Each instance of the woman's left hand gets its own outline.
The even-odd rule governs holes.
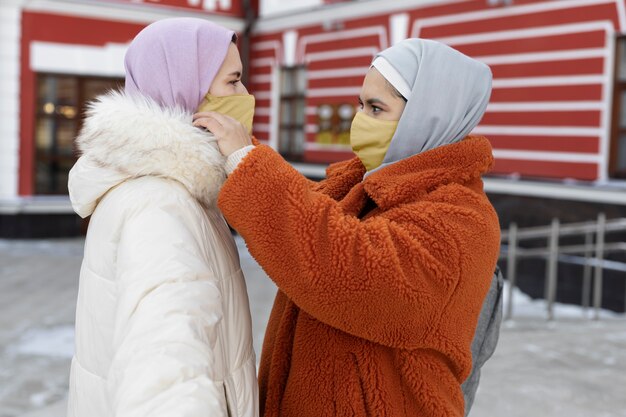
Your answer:
[[[193,115],[193,125],[197,127],[203,127],[212,133],[216,137],[220,151],[226,158],[236,151],[247,146],[252,144],[251,137],[245,127],[237,120],[229,116],[215,112],[199,112]]]

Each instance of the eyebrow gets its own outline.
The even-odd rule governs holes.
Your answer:
[[[373,105],[379,104],[386,105],[386,103],[380,99],[378,98],[371,98],[366,101],[370,106]],[[363,102],[364,101],[360,98],[362,97],[358,97],[359,102]]]
[[[235,77],[240,78],[242,74],[240,71],[237,71],[230,73],[229,76],[237,76]]]

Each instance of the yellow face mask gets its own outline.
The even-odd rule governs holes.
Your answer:
[[[367,115],[362,112],[358,112],[354,118],[351,126],[350,135],[350,140],[352,149],[362,162],[368,171],[376,168],[380,166],[385,156],[397,127],[398,121],[379,120]]]
[[[219,97],[207,94],[198,107],[198,112],[208,111],[212,111],[229,116],[237,120],[247,128],[249,134],[252,132],[252,125],[255,108],[255,99],[253,95],[247,94],[232,95]]]

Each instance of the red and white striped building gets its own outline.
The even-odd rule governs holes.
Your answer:
[[[493,95],[487,113],[475,132],[491,138],[496,160],[495,174],[486,180],[486,190],[495,196],[522,196],[615,205],[626,209],[626,36],[626,0],[261,0],[259,18],[257,0],[1,0],[0,13],[0,236],[48,234],[37,230],[52,215],[71,215],[67,196],[48,196],[63,194],[65,177],[75,158],[72,143],[86,99],[123,81],[123,56],[128,43],[141,28],[155,20],[177,16],[194,16],[208,19],[237,31],[249,47],[248,86],[257,99],[254,134],[290,157],[303,172],[318,177],[324,164],[352,157],[347,136],[360,88],[373,54],[409,36],[440,40],[489,65],[494,73]]]
[[[79,118],[84,100],[92,95],[78,85],[90,81],[114,84],[124,80],[123,58],[127,45],[142,28],[153,21],[173,16],[192,16],[207,18],[240,32],[244,29],[243,9],[240,1],[222,0],[205,1],[169,0],[150,1],[114,0],[99,1],[49,0],[4,0],[1,5],[0,15],[2,58],[0,64],[0,91],[2,98],[0,152],[2,156],[0,168],[0,197],[8,198],[15,196],[27,197],[42,194],[55,194],[55,189],[39,192],[37,188],[37,160],[47,156],[36,147],[46,141],[48,136],[63,136],[60,131],[47,132],[41,117],[46,113],[61,117],[57,124],[68,124],[68,131],[79,127]],[[48,158],[56,158],[60,165],[64,157],[70,160],[74,156],[54,153]],[[57,91],[47,93],[47,98],[41,90],[47,88],[49,83],[56,85]],[[64,96],[74,94],[76,103]],[[44,97],[52,106],[45,108]],[[59,114],[63,106],[68,114]]]
[[[79,129],[86,101],[108,89],[123,85],[124,73],[123,58],[128,44],[143,27],[157,20],[172,17],[190,16],[208,19],[243,34],[251,16],[247,10],[257,10],[259,0],[0,0],[0,237],[27,236],[51,236],[77,233],[78,228],[67,197],[67,174],[76,159],[74,139]]]
[[[351,156],[338,128],[332,138],[319,132],[324,129],[320,114],[340,111],[342,105],[355,103],[363,77],[374,53],[408,37],[423,37],[441,41],[489,65],[494,75],[492,99],[483,120],[475,132],[491,138],[496,159],[495,173],[506,175],[506,179],[488,181],[488,189],[550,196],[556,191],[573,198],[594,198],[601,202],[623,201],[624,191],[601,192],[603,186],[620,184],[626,173],[626,135],[621,134],[626,124],[626,95],[621,88],[626,80],[626,40],[619,37],[626,32],[626,6],[624,0],[373,0],[340,3],[293,14],[262,19],[256,25],[252,40],[251,87],[258,99],[255,133],[258,137],[279,148],[283,145],[280,115],[286,111],[281,108],[281,68],[300,67],[305,80],[305,141],[298,151],[302,161],[315,163],[339,160]],[[529,184],[526,179],[549,179],[549,183]],[[577,186],[570,185],[576,179]]]

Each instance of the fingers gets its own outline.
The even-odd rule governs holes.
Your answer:
[[[203,111],[205,112],[200,112],[193,114],[193,120],[195,121],[197,119],[205,117],[211,117],[211,116],[213,112]]]
[[[225,129],[221,123],[217,120],[211,117],[203,117],[197,119],[193,121],[193,126],[198,127],[202,127],[212,133],[216,136],[223,136],[225,133]]]
[[[251,144],[250,136],[247,130],[238,120],[226,115],[210,111],[197,113],[193,115],[193,125],[205,128],[214,135],[221,153],[225,156],[228,156],[237,150]]]
[[[194,121],[200,118],[212,118],[218,121],[221,125],[225,126],[231,124],[238,123],[238,121],[231,117],[223,114],[211,111],[207,111],[203,112],[197,113],[192,116]]]
[[[240,127],[241,123],[237,120],[227,115],[211,111],[205,111],[193,115],[194,127],[199,125],[204,127],[212,133],[220,137],[229,136],[228,132],[236,130]]]

